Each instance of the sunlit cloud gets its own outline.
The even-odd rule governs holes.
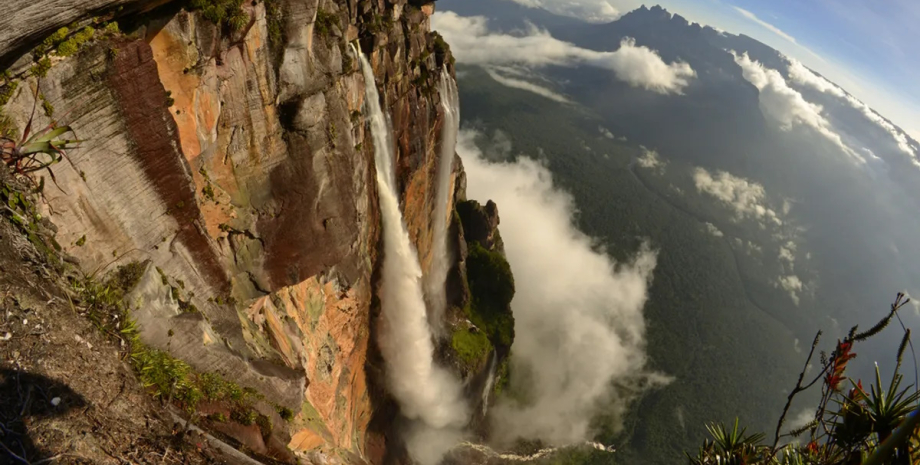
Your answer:
[[[657,52],[644,46],[638,46],[632,38],[625,38],[620,41],[618,50],[603,52],[581,48],[573,44],[556,39],[546,31],[531,25],[521,36],[490,31],[487,18],[481,16],[467,17],[448,11],[436,13],[432,19],[432,26],[450,43],[454,56],[462,63],[486,66],[512,64],[531,67],[556,66],[589,66],[610,70],[616,78],[633,86],[664,94],[674,93],[680,94],[697,73],[685,62],[665,63]]]

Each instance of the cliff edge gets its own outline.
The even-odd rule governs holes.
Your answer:
[[[90,282],[115,287],[145,353],[130,356],[149,390],[181,415],[253,456],[290,463],[302,460],[377,463],[399,460],[399,440],[390,431],[398,410],[382,385],[383,365],[374,343],[375,290],[380,238],[371,141],[363,113],[364,85],[378,85],[392,120],[397,147],[397,177],[403,214],[424,270],[430,266],[440,130],[445,120],[437,88],[440,73],[454,73],[449,47],[428,26],[435,3],[373,0],[237,0],[37,2],[17,2],[0,24],[0,133],[13,141],[30,130],[64,126],[80,143],[46,170],[31,172],[34,185],[19,189],[55,234],[31,244],[71,289],[61,289],[79,308],[94,308],[86,293]],[[464,263],[468,253],[457,218],[450,228],[456,266],[451,276],[450,329],[455,330],[471,297]],[[441,342],[441,358],[462,373],[465,380],[484,379],[493,345],[479,345],[461,357],[449,338]],[[161,388],[142,373],[170,362],[187,364],[191,386]],[[356,45],[370,58],[377,82],[365,84],[351,45]],[[462,164],[455,158],[450,211],[457,198],[463,199]],[[243,412],[234,389],[251,394]],[[112,279],[130,271],[131,280],[114,285]],[[208,394],[211,378],[225,382]],[[13,165],[13,175],[23,178],[21,166]],[[115,332],[125,329],[114,315]]]

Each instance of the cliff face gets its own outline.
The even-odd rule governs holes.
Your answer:
[[[371,427],[372,414],[392,415],[379,382],[380,363],[373,343],[373,291],[379,238],[372,147],[362,112],[365,84],[349,44],[358,43],[370,59],[396,131],[398,177],[405,218],[425,268],[430,260],[438,142],[442,117],[436,85],[441,69],[452,72],[449,53],[428,27],[434,3],[415,6],[403,0],[280,0],[240,2],[234,25],[217,18],[208,10],[188,12],[175,2],[94,1],[61,7],[53,0],[36,0],[1,21],[10,26],[26,10],[41,18],[42,27],[24,26],[14,34],[0,26],[0,63],[14,63],[3,89],[9,96],[0,115],[21,133],[36,105],[34,127],[43,127],[53,119],[70,126],[83,142],[53,169],[56,181],[45,184],[43,210],[57,228],[57,241],[86,274],[101,274],[130,262],[145,263],[144,275],[128,299],[145,344],[168,352],[202,372],[217,372],[296,413],[283,437],[294,452],[322,451],[350,460],[380,462],[387,446],[383,428]],[[56,29],[75,21],[100,29],[73,54],[49,52],[50,67],[43,78],[35,69],[40,57],[24,54]],[[103,23],[120,20],[123,32],[101,32]],[[245,443],[256,452],[268,452],[269,446],[258,441]]]

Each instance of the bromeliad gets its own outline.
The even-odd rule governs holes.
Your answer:
[[[69,125],[57,126],[54,120],[41,130],[33,133],[32,128],[39,93],[36,92],[33,109],[22,135],[18,140],[12,134],[0,134],[0,161],[15,173],[34,182],[28,175],[34,172],[47,169],[52,180],[56,183],[55,175],[50,167],[67,158],[66,151],[76,147],[80,140],[61,138],[68,133],[75,134]]]

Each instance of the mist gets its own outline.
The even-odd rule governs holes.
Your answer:
[[[468,175],[468,197],[482,201],[493,199],[499,206],[500,230],[515,279],[516,294],[512,302],[516,335],[512,357],[511,391],[526,389],[530,402],[519,404],[507,398],[499,399],[490,412],[496,443],[506,443],[518,437],[542,440],[553,445],[565,445],[592,439],[591,420],[599,405],[620,422],[629,404],[644,389],[667,382],[667,377],[648,370],[645,346],[646,324],[642,313],[656,263],[656,254],[647,243],[627,263],[618,263],[597,248],[594,240],[578,230],[574,222],[575,205],[570,195],[554,187],[550,173],[543,165],[523,156],[513,163],[493,163],[486,161],[475,141],[477,133],[461,130],[458,148]]]

